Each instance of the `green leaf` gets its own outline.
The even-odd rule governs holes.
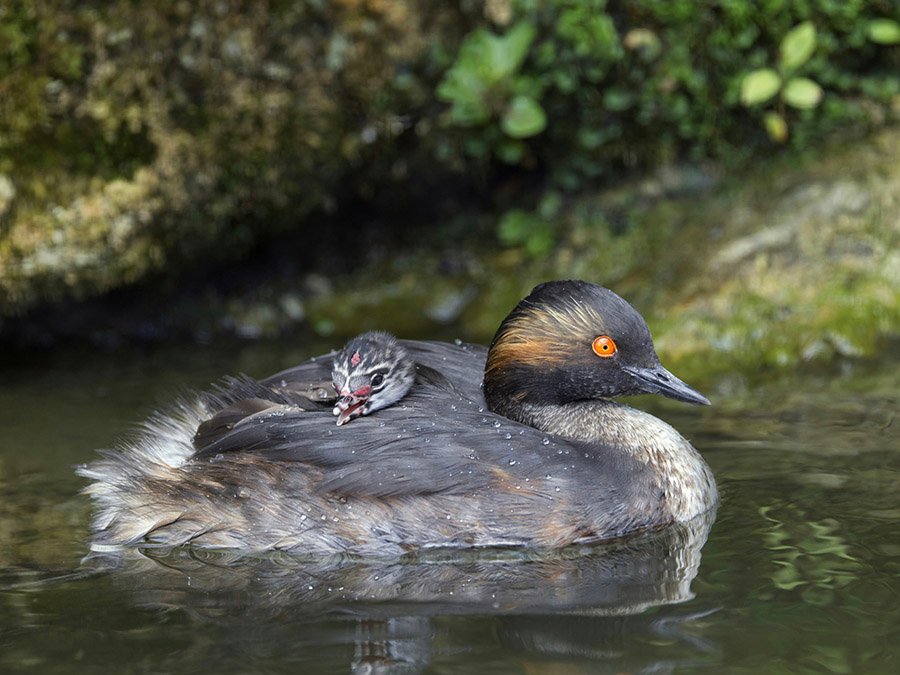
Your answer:
[[[809,20],[796,26],[786,34],[781,43],[780,50],[780,63],[782,70],[791,71],[800,67],[812,56],[816,46],[816,28]]]
[[[537,211],[541,218],[548,220],[555,218],[558,214],[563,204],[563,199],[559,192],[551,190],[546,193],[539,203]]]
[[[543,222],[531,232],[525,244],[526,251],[533,257],[544,256],[551,252],[555,242],[554,232],[548,223]]]
[[[512,209],[504,214],[498,226],[498,237],[503,244],[509,246],[523,246],[526,252],[532,257],[545,255],[551,251],[555,242],[554,228],[549,222],[532,213],[519,209]]]
[[[522,141],[513,139],[506,139],[499,144],[495,151],[498,158],[506,164],[515,165],[520,163],[525,153],[525,147]]]
[[[784,143],[788,137],[788,127],[786,122],[782,116],[774,112],[769,112],[765,114],[763,119],[766,130],[771,139],[779,143]]]
[[[536,32],[533,25],[523,22],[513,27],[502,37],[484,29],[477,29],[466,38],[460,48],[455,62],[445,75],[437,90],[439,99],[455,104],[451,114],[455,122],[465,125],[485,123],[491,114],[488,103],[492,90],[499,88],[516,73],[526,58]]]
[[[547,121],[545,112],[538,102],[527,96],[516,96],[510,103],[501,120],[501,127],[504,133],[513,138],[527,138],[540,133],[545,129]]]
[[[476,74],[464,68],[457,66],[447,73],[445,77],[436,90],[437,95],[440,100],[452,103],[450,117],[454,122],[463,126],[473,126],[485,123],[490,119],[490,110],[487,104],[487,93],[483,83]]]
[[[604,92],[603,99],[604,106],[609,110],[615,112],[621,112],[631,107],[635,101],[635,94],[622,87],[613,87],[608,89]]]
[[[506,212],[498,225],[498,235],[501,242],[506,245],[516,245],[521,243],[526,240],[529,233],[534,227],[536,223],[536,219],[532,214],[520,209],[513,209]]]
[[[741,84],[741,102],[746,108],[768,101],[779,91],[782,81],[780,76],[773,69],[758,69],[747,74]]]
[[[662,46],[659,38],[652,30],[644,28],[633,28],[623,37],[623,44],[626,49],[639,51],[646,60],[651,60],[657,57],[661,53]]]
[[[488,64],[492,81],[496,82],[509,77],[519,70],[526,57],[536,34],[536,29],[531,23],[521,22],[512,28],[503,36],[490,35],[488,54]]]
[[[823,93],[822,89],[817,83],[810,79],[806,78],[794,78],[787,82],[784,89],[783,94],[785,102],[794,107],[800,109],[811,109],[816,107],[821,100]]]
[[[468,41],[461,51],[458,60],[445,74],[443,79],[436,89],[436,94],[439,99],[452,104],[450,116],[453,122],[465,126],[472,126],[485,123],[490,119],[490,110],[487,103],[488,93],[488,87],[477,68],[470,63],[465,55],[471,51],[476,41]]]
[[[891,45],[900,44],[900,23],[890,19],[885,18],[872,20],[868,23],[867,32],[869,40],[876,43],[886,45]]]

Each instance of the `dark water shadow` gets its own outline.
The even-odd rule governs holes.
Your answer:
[[[702,549],[714,519],[712,513],[687,524],[604,546],[566,550],[550,555],[509,551],[435,553],[407,560],[377,561],[342,558],[307,560],[281,554],[253,557],[192,549],[164,550],[131,550],[115,555],[96,555],[85,561],[141,608],[163,613],[184,612],[190,624],[216,627],[231,650],[269,660],[275,654],[293,664],[323,644],[344,645],[345,666],[353,672],[420,672],[457,643],[475,652],[485,630],[491,635],[492,649],[514,653],[518,661],[600,661],[613,669],[667,671],[674,667],[701,662],[717,651],[716,646],[697,636],[689,624],[713,612],[714,607],[662,613],[655,609],[692,600],[691,584],[698,572]],[[479,638],[452,634],[466,629],[462,616],[489,621]],[[220,661],[222,654],[195,654],[198,663]],[[666,649],[636,648],[653,643],[666,643]]]

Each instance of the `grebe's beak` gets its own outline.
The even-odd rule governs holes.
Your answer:
[[[702,405],[711,405],[710,401],[702,394],[675,376],[661,365],[648,368],[626,365],[621,368],[629,374],[640,384],[642,391],[646,393],[657,394],[687,403]]]

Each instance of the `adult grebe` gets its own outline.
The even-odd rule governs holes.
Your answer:
[[[282,549],[307,554],[349,553],[390,557],[427,548],[509,546],[549,548],[602,541],[690,519],[714,507],[718,497],[712,473],[695,449],[669,425],[646,413],[608,400],[622,394],[656,393],[686,402],[708,404],[708,400],[660,366],[646,323],[626,301],[603,287],[580,281],[559,281],[538,285],[502,323],[488,351],[476,346],[410,341],[402,343],[416,364],[416,381],[406,398],[369,419],[336,430],[331,420],[330,359],[316,359],[259,382],[246,378],[228,380],[217,389],[149,418],[140,437],[78,471],[94,481],[85,491],[95,500],[94,550],[142,544],[224,547],[252,551]]]

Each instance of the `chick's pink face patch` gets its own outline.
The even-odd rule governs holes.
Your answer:
[[[358,366],[361,360],[361,357],[358,350],[352,355],[351,360],[351,365],[355,367],[356,366]]]

